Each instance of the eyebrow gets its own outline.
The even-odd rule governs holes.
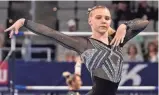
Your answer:
[[[111,16],[104,16],[107,17],[111,18]],[[102,16],[100,15],[95,15],[98,16]]]

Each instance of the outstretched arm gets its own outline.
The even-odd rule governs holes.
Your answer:
[[[16,21],[12,26],[5,30],[6,31],[11,31],[10,36],[11,37],[14,33],[15,32],[17,34],[20,27],[24,26],[25,27],[29,29],[30,30],[35,33],[43,36],[48,37],[56,41],[60,44],[67,48],[74,50],[79,53],[80,53],[85,49],[86,45],[85,43],[87,43],[86,40],[85,40],[81,38],[76,38],[70,37],[64,34],[59,32],[44,25],[33,22],[29,20],[21,19],[20,19]]]
[[[60,44],[67,48],[72,49],[78,52],[81,52],[82,50],[85,46],[84,47],[84,42],[81,42],[81,40],[79,40],[83,38],[76,38],[78,37],[74,38],[76,37],[71,37],[59,32],[44,25],[33,22],[29,20],[26,20],[24,24],[24,26],[30,30],[35,33],[43,36],[48,37],[56,41]]]

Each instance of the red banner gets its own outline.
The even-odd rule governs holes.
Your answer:
[[[8,62],[6,61],[4,62],[0,62],[0,85],[4,85],[8,84]]]

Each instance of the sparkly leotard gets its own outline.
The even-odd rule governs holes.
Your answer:
[[[64,34],[54,30],[50,28],[40,24],[33,22],[29,20],[25,20],[25,22],[24,26],[33,32],[37,34],[45,36],[50,38],[56,41],[60,44],[67,48],[74,50],[80,54],[82,59],[90,73],[93,81],[93,85],[92,90],[86,95],[115,95],[116,91],[117,91],[118,85],[121,79],[122,68],[123,64],[123,59],[121,51],[124,44],[139,33],[140,32],[147,26],[148,22],[149,21],[139,19],[135,19],[125,23],[123,23],[127,25],[127,29],[125,39],[124,37],[124,42],[118,46],[112,47],[114,46],[104,44],[104,43],[98,40],[91,38],[74,37],[70,37]],[[110,36],[109,37],[109,42],[112,40],[115,35],[115,33]]]

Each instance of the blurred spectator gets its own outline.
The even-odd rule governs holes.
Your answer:
[[[158,36],[155,36],[155,38],[152,42],[156,45],[157,48],[158,46]],[[158,50],[157,49],[157,51],[158,51]]]
[[[58,48],[57,53],[58,53],[57,56],[57,60],[60,61],[71,62],[75,62],[75,60],[77,53],[74,51],[66,48],[60,45],[56,46],[58,47],[57,50]],[[76,27],[76,21],[74,19],[70,19],[70,21],[69,19],[67,23],[69,32],[75,32],[77,28]]]
[[[76,52],[71,50],[67,50],[69,51],[66,51],[65,56],[65,61],[68,62],[75,62],[76,58],[75,60],[76,56]]]
[[[144,56],[145,61],[152,62],[157,62],[158,60],[157,56],[158,58],[157,53],[158,55],[158,49],[157,51],[158,48],[154,42],[150,42],[149,44],[148,42],[147,50],[148,50],[146,54]]]
[[[124,58],[124,61],[129,62],[142,62],[143,61],[143,57],[139,54],[138,53],[137,47],[133,44],[130,44],[128,47],[127,53]]]
[[[82,65],[82,61],[80,56],[76,56],[75,62],[76,62],[75,68],[75,72],[73,73],[80,75],[81,77],[81,71]]]
[[[28,61],[30,61],[32,56],[31,52],[31,48],[32,44],[31,40],[29,36],[25,36],[25,39],[23,40],[21,53],[22,55],[23,60]]]
[[[115,15],[116,15],[114,19],[114,27],[116,30],[118,26],[118,22],[121,20],[132,20],[130,19],[134,18],[130,10],[129,5],[129,1],[115,1],[113,2],[113,6],[116,6],[117,7],[114,7]]]
[[[82,81],[80,75],[74,74],[69,73],[71,72],[63,72],[63,75],[66,79],[66,84],[67,84],[69,88],[69,93],[68,91],[67,95],[80,95],[78,91],[82,85]]]
[[[71,33],[72,32],[76,31],[77,27],[76,29],[76,21],[74,19],[70,19],[67,23],[68,27],[68,29]]]
[[[68,62],[75,62],[75,59],[77,54],[75,53],[76,52],[66,48],[65,51],[66,49],[65,60]],[[67,23],[69,32],[75,32],[76,30],[76,21],[74,19],[70,19]]]
[[[149,19],[147,20],[153,19],[154,10],[152,6],[151,8],[147,3],[147,1],[140,1],[138,8],[137,15],[138,18]]]

